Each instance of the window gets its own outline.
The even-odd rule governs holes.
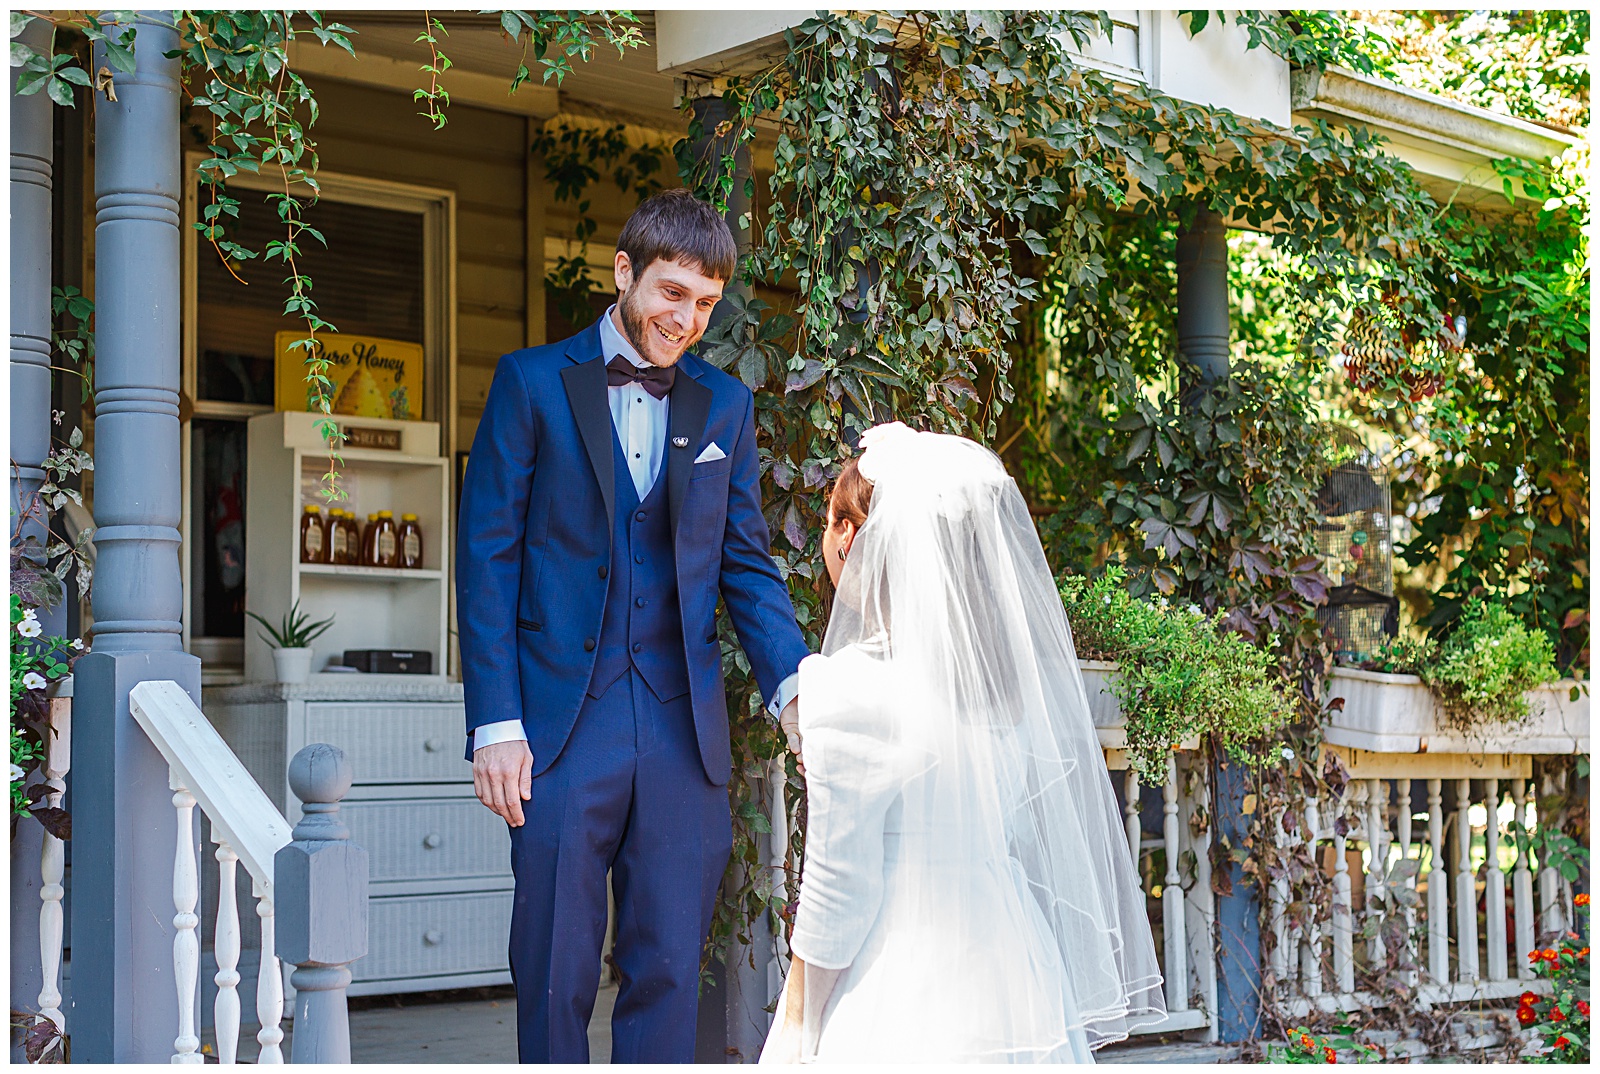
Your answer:
[[[275,334],[302,326],[283,315],[287,268],[278,260],[224,258],[193,230],[188,231],[191,299],[185,321],[185,391],[193,401],[193,417],[185,427],[187,484],[184,517],[184,548],[187,597],[186,642],[207,663],[208,681],[242,667],[246,578],[245,511],[248,476],[247,421],[274,408]],[[303,234],[297,264],[314,283],[312,294],[321,316],[345,334],[383,337],[421,344],[428,368],[423,419],[447,423],[449,366],[444,301],[449,195],[385,183],[323,176],[323,198],[304,209],[305,222],[325,236],[326,246]],[[259,252],[285,233],[265,189],[249,189],[235,179],[234,194],[242,203],[232,232],[242,245]],[[190,217],[208,196],[191,174]]]

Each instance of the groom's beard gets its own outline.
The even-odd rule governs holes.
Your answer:
[[[660,364],[653,361],[650,356],[655,350],[646,348],[646,339],[659,344],[645,317],[636,308],[632,300],[632,290],[620,296],[617,305],[624,334],[641,358],[653,365]],[[686,337],[682,347],[667,365],[675,365],[677,360],[702,337],[701,333],[690,337]]]

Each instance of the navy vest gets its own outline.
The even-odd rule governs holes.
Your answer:
[[[689,684],[668,499],[665,461],[649,494],[640,503],[625,455],[613,431],[615,515],[605,608],[598,650],[588,692],[598,698],[631,666],[636,668],[658,699],[665,701],[689,692]]]

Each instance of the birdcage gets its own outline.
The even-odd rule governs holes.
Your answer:
[[[1325,573],[1332,583],[1327,604],[1318,609],[1319,621],[1339,663],[1358,665],[1372,658],[1379,646],[1398,633],[1398,601],[1393,592],[1393,560],[1388,472],[1379,456],[1364,446],[1352,434],[1342,431],[1335,433],[1336,457],[1343,459],[1333,467],[1316,499],[1323,518],[1317,529]]]

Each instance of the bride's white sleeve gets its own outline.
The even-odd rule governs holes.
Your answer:
[[[884,707],[873,703],[883,684],[877,680],[878,662],[848,651],[831,656],[811,655],[800,664],[799,716],[808,798],[805,855],[796,920],[790,942],[791,950],[810,966],[839,970],[852,964],[876,918],[883,892],[884,826],[886,814],[904,784]]]

